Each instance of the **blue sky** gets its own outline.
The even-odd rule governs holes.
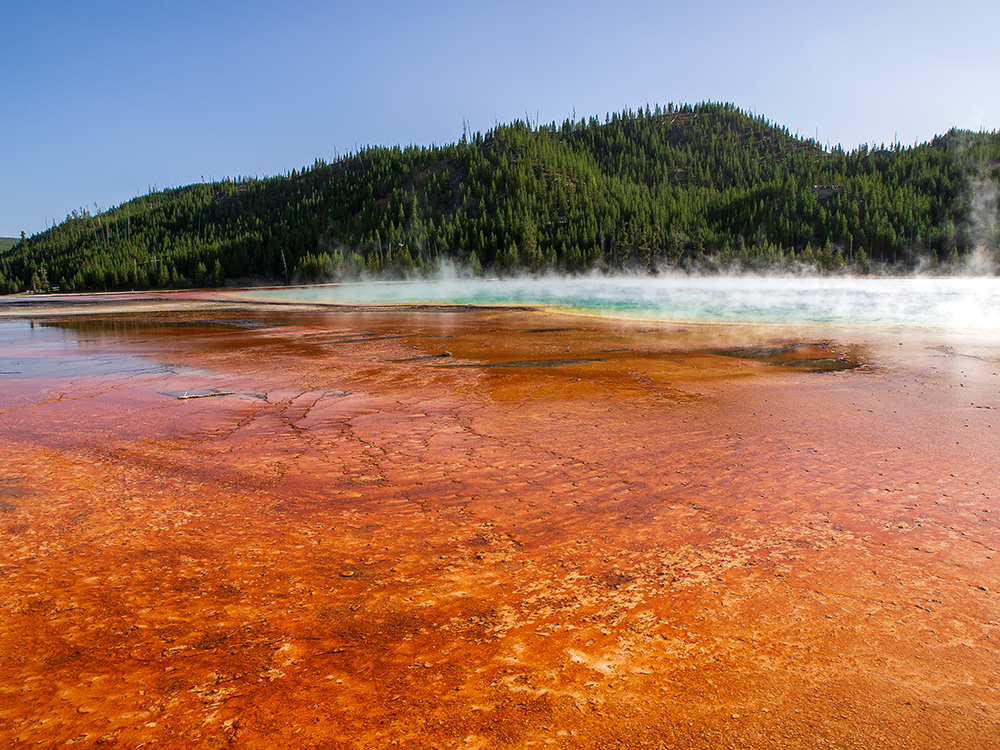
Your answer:
[[[1000,4],[993,0],[939,2],[671,1],[473,3],[450,0],[420,3],[373,0],[366,2],[175,0],[170,3],[0,0],[3,39],[0,73],[0,237],[34,233],[79,207],[110,207],[146,191],[228,176],[278,174],[370,144],[445,144],[460,139],[464,120],[481,131],[528,114],[542,123],[655,104],[728,101],[810,138],[850,148],[866,143],[926,141],[951,127],[1000,129]]]

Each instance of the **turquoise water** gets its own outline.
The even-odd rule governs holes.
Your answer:
[[[808,323],[1000,331],[1000,278],[825,278],[744,276],[734,277],[700,277],[680,276],[636,277],[529,278],[506,280],[451,279],[431,281],[383,282],[312,286],[250,293],[255,298],[337,304],[442,303],[492,305],[542,305],[591,314],[670,321],[791,324]]]

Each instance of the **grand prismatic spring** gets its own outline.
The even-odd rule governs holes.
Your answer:
[[[726,748],[982,748],[1000,745],[1000,471],[1000,304],[996,280],[755,281],[624,281],[595,286],[532,282],[326,287],[289,292],[144,294],[3,301],[0,324],[0,739],[4,746],[315,748],[407,747]]]

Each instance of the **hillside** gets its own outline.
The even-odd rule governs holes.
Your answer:
[[[446,146],[367,148],[330,164],[318,160],[309,168],[266,179],[239,178],[152,192],[93,215],[83,208],[0,256],[0,293],[57,287],[68,290],[218,285],[227,280],[288,282],[347,278],[363,272],[391,276],[433,271],[442,260],[467,265],[472,271],[503,274],[516,272],[686,268],[813,268],[821,272],[883,268],[898,270],[958,261],[976,249],[997,255],[996,185],[1000,179],[1000,134],[953,131],[921,145],[829,150],[727,104],[708,104],[619,112],[607,117],[538,126],[518,121]]]

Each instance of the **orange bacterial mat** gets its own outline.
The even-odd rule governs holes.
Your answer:
[[[630,323],[515,310],[277,311],[234,306],[225,310],[101,312],[0,321],[0,739],[5,746],[312,748],[611,748],[984,748],[1000,744],[998,693],[1000,621],[1000,352],[994,342],[934,339],[932,335]]]

